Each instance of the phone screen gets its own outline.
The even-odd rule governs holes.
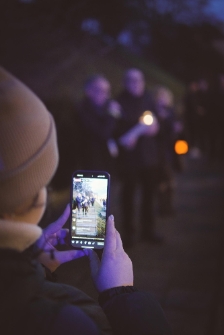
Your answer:
[[[107,172],[101,171],[75,171],[72,178],[71,199],[71,235],[71,245],[75,248],[91,248],[100,249],[104,247],[104,243],[106,228],[106,224],[108,213],[109,196],[110,176]]]

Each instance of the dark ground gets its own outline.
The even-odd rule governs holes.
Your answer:
[[[167,219],[158,217],[156,224],[158,232],[164,236],[164,243],[157,245],[148,244],[138,241],[138,236],[136,236],[137,243],[127,251],[133,262],[135,278],[135,285],[141,290],[149,291],[158,299],[162,306],[175,335],[224,335],[224,302],[223,298],[224,242],[224,179],[223,168],[209,165],[205,159],[194,160],[184,157],[184,171],[175,177],[175,205],[176,213],[175,217]],[[97,300],[97,293],[94,288],[90,276],[90,272],[87,259],[83,258],[63,265],[57,270],[58,279],[63,282],[78,287]],[[115,181],[112,185],[111,198],[111,211],[115,216],[117,228],[121,231],[121,222],[119,222],[119,183]],[[52,204],[61,210],[64,204],[69,200],[69,190],[52,194]],[[139,194],[136,194],[136,207],[138,207]],[[136,214],[136,228],[138,223]]]

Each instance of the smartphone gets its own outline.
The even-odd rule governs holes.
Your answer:
[[[70,232],[70,238],[71,246],[78,249],[87,248],[102,249],[104,245],[107,217],[108,219],[109,205],[110,177],[109,173],[102,171],[90,171],[80,170],[74,172],[72,176],[71,195],[71,209]]]

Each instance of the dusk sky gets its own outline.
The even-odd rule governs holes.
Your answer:
[[[210,4],[207,7],[207,13],[210,13],[215,15],[216,17],[224,22],[224,0],[210,0]]]

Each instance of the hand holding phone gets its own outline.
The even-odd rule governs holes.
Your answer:
[[[104,171],[90,171],[80,170],[74,172],[72,177],[71,198],[71,209],[70,232],[70,240],[72,248],[84,249],[88,248],[101,249],[104,247],[104,242],[106,230],[106,223],[108,215],[109,203],[110,175]]]
[[[114,224],[114,220],[113,216],[110,216],[107,221],[107,229],[105,242],[105,246],[102,257],[101,263],[96,253],[92,250],[84,250],[88,255],[90,261],[90,265],[92,277],[97,290],[100,292],[114,287],[123,286],[133,286],[133,269],[131,260],[124,250],[123,247],[120,235],[115,228]]]
[[[41,237],[37,240],[35,244],[37,248],[38,252],[38,261],[52,272],[53,272],[62,264],[81,257],[85,256],[84,250],[68,250],[60,251],[56,248],[58,244],[65,244],[65,241],[68,234],[68,230],[63,228],[64,225],[69,217],[70,213],[70,207],[68,204],[62,215],[54,222],[48,225],[43,231]]]

